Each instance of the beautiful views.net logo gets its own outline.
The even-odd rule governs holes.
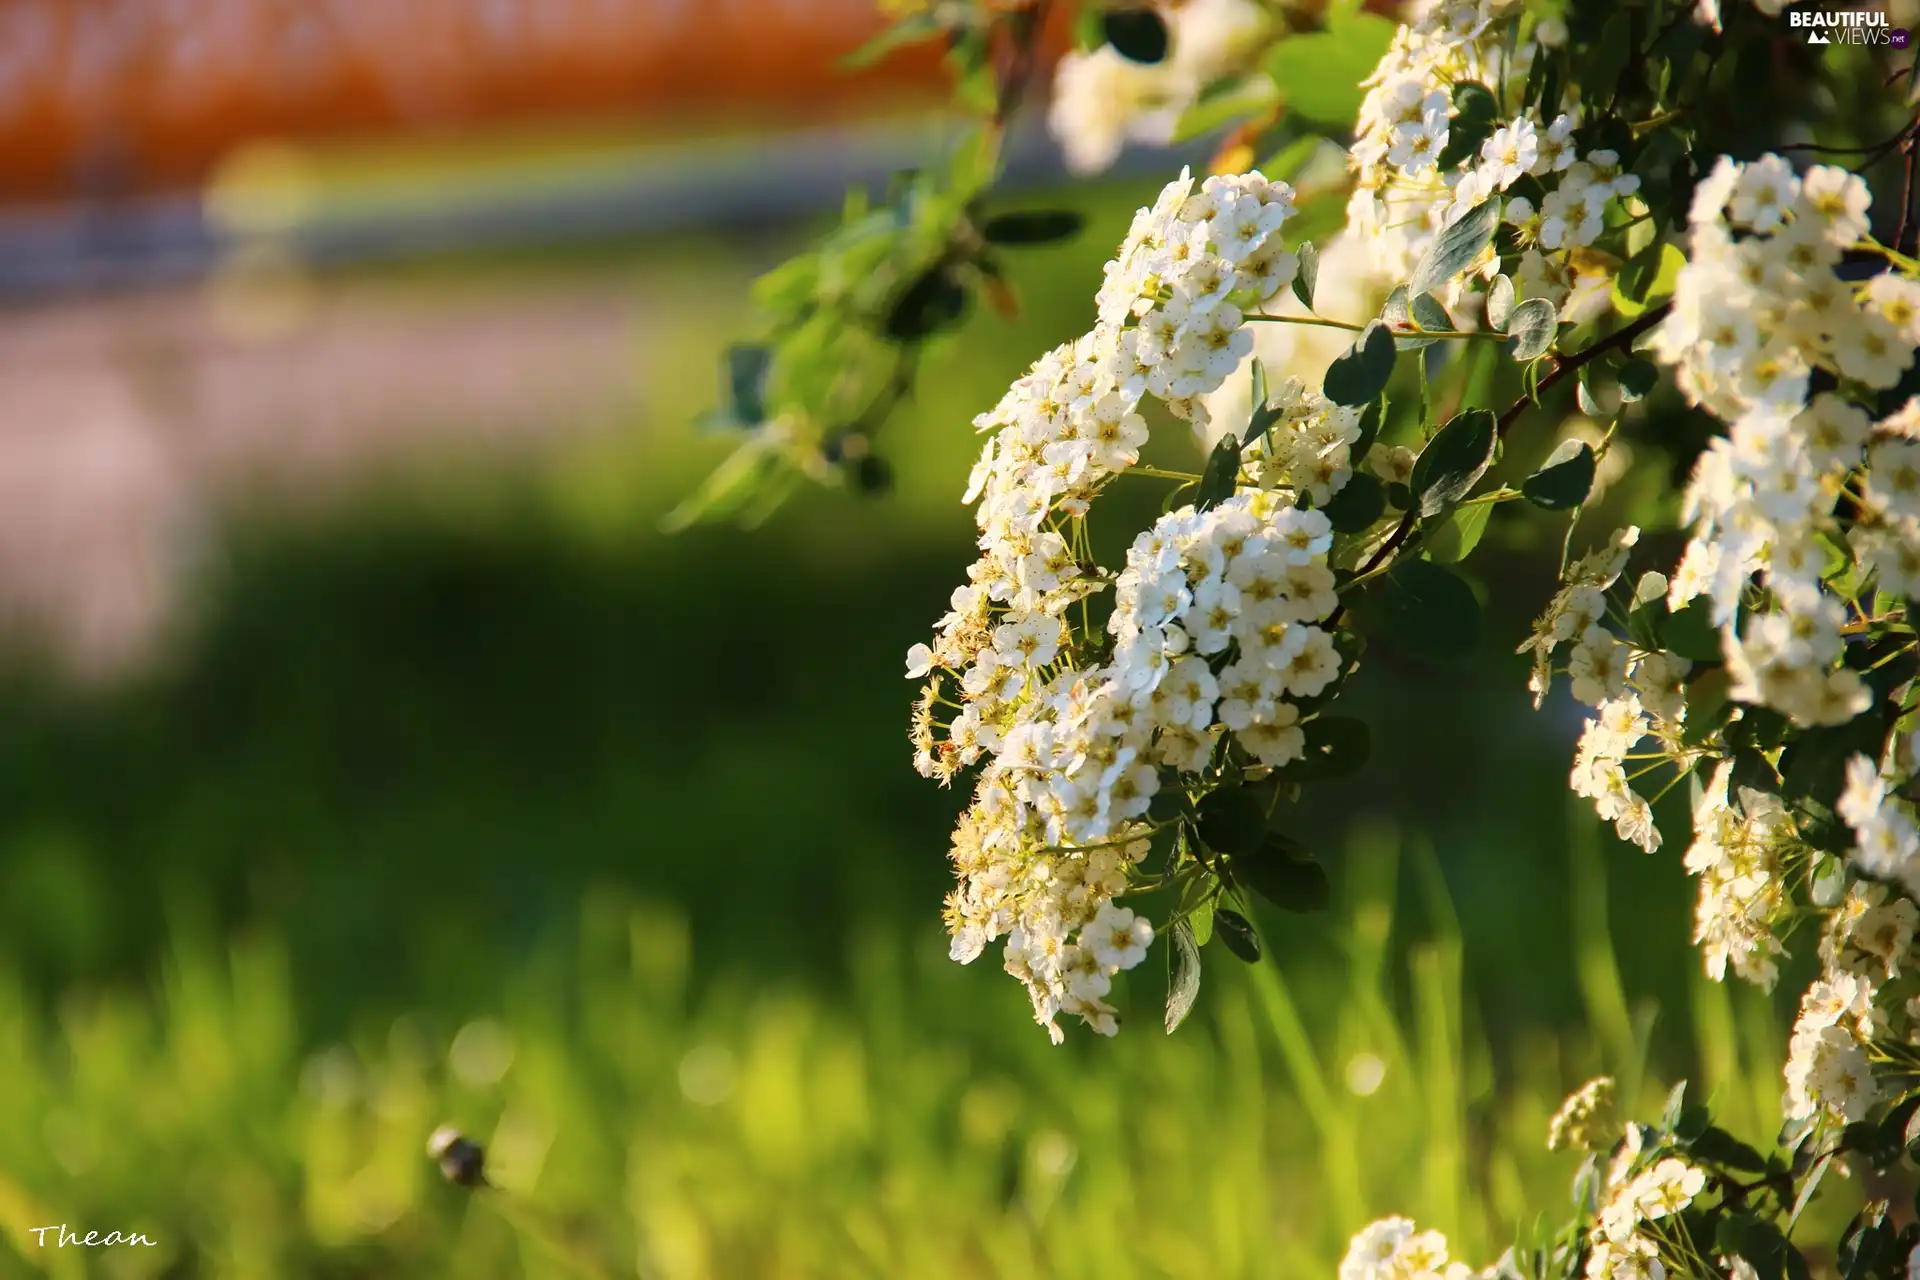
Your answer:
[[[1905,28],[1892,28],[1885,13],[1865,11],[1812,11],[1792,9],[1786,15],[1790,27],[1808,30],[1806,40],[1808,44],[1834,44],[1886,45],[1903,50],[1909,45],[1910,35]]]

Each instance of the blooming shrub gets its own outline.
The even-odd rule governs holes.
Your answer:
[[[1902,1158],[1920,1115],[1920,1001],[1912,982],[1920,829],[1913,809],[1919,671],[1910,595],[1920,580],[1920,262],[1910,255],[1910,197],[1920,123],[1852,154],[1906,158],[1902,202],[1876,220],[1864,178],[1803,143],[1804,164],[1765,146],[1791,123],[1819,128],[1828,93],[1710,109],[1757,56],[1794,67],[1808,86],[1821,80],[1818,52],[1782,43],[1781,4],[1524,4],[1520,0],[1427,0],[1396,27],[1345,3],[1323,13],[1324,31],[1288,34],[1281,16],[1237,0],[1105,13],[1105,44],[1068,56],[1049,119],[1083,169],[1106,163],[1127,137],[1177,138],[1184,122],[1235,123],[1215,167],[1198,183],[1185,173],[1140,212],[1105,272],[1088,333],[1042,356],[975,425],[987,440],[966,490],[979,529],[979,556],[907,672],[925,685],[911,726],[916,766],[973,788],[952,849],[958,886],[947,900],[953,958],[970,963],[994,944],[1056,1042],[1069,1014],[1098,1033],[1118,1031],[1107,995],[1158,940],[1168,953],[1170,1032],[1200,989],[1201,948],[1259,961],[1249,896],[1312,910],[1328,895],[1327,871],[1283,833],[1301,788],[1362,766],[1369,734],[1334,705],[1372,642],[1446,657],[1476,641],[1481,604],[1454,566],[1472,553],[1495,507],[1519,502],[1566,523],[1558,584],[1520,648],[1537,706],[1560,675],[1590,714],[1569,775],[1622,838],[1653,854],[1664,844],[1654,805],[1684,782],[1693,798],[1686,868],[1699,882],[1694,937],[1708,975],[1771,988],[1809,922],[1821,971],[1801,999],[1783,1084],[1787,1129],[1768,1156],[1715,1127],[1681,1085],[1658,1124],[1618,1124],[1601,1080],[1568,1099],[1549,1141],[1586,1154],[1574,1217],[1480,1273],[1450,1258],[1443,1238],[1400,1217],[1354,1238],[1341,1280],[1808,1275],[1793,1229],[1823,1174],[1835,1161],[1886,1169]],[[1651,555],[1637,530],[1582,527],[1633,405],[1658,394],[1704,439],[1674,506],[1688,539],[1678,557]],[[1319,248],[1297,232],[1323,196],[1296,186],[1315,144],[1285,148],[1269,173],[1240,161],[1287,109],[1297,63],[1378,43],[1376,64],[1355,73],[1344,219]],[[1518,483],[1485,483],[1553,390],[1573,380],[1580,409],[1605,424],[1597,439],[1569,436]],[[1883,1200],[1855,1219],[1836,1253],[1848,1278],[1906,1274],[1920,1226],[1896,1226]],[[1100,500],[1114,483],[1163,485],[1164,512],[1104,566],[1092,535]],[[1156,432],[1210,442],[1194,473],[1142,463]],[[1004,37],[1005,5],[984,5],[959,29]],[[1853,72],[1887,88],[1898,78],[1863,49]],[[1151,891],[1167,906],[1157,923],[1121,903]],[[956,222],[961,243],[990,243],[970,212]],[[1305,90],[1304,115],[1330,111],[1325,88]]]

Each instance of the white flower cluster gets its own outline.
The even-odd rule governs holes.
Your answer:
[[[1007,638],[985,683],[970,674],[960,686],[970,700],[948,736],[991,753],[972,806],[956,834],[954,858],[961,882],[947,903],[954,959],[971,962],[989,942],[1005,935],[1007,968],[1028,985],[1039,1020],[1058,1038],[1057,1013],[1077,1014],[1103,1034],[1117,1027],[1104,1001],[1113,972],[1137,963],[1152,932],[1129,912],[1113,918],[1111,899],[1125,888],[1126,867],[1145,852],[1141,823],[1159,787],[1161,768],[1193,773],[1205,768],[1224,730],[1264,764],[1277,766],[1301,757],[1305,743],[1297,700],[1319,696],[1341,671],[1330,633],[1312,624],[1336,608],[1333,574],[1325,562],[1332,535],[1324,515],[1284,505],[1273,495],[1255,490],[1201,513],[1188,506],[1163,517],[1137,538],[1115,583],[1111,663],[1079,671],[1057,665],[1059,621],[1043,615],[1000,625],[995,634]],[[1138,936],[1139,949],[1102,943],[1114,920]],[[1022,648],[1035,632],[1046,632],[1038,647]],[[1209,663],[1233,650],[1233,663]]]
[[[1051,133],[1062,146],[1069,170],[1077,174],[1096,173],[1111,166],[1128,140],[1160,145],[1171,143],[1181,116],[1215,77],[1231,68],[1257,47],[1270,26],[1262,7],[1247,0],[1188,0],[1155,8],[1168,29],[1168,57],[1150,65],[1129,59],[1107,44],[1091,51],[1071,51],[1061,59],[1056,70],[1048,121]]]
[[[1729,797],[1733,761],[1720,762],[1693,810],[1694,840],[1684,859],[1687,870],[1701,878],[1693,941],[1703,949],[1708,976],[1723,982],[1729,964],[1738,976],[1771,991],[1778,975],[1776,959],[1786,953],[1774,931],[1792,912],[1785,878],[1787,855],[1805,850],[1779,797],[1742,786],[1734,798]]]
[[[1354,464],[1350,448],[1361,438],[1361,409],[1337,406],[1297,378],[1289,378],[1269,397],[1265,409],[1275,416],[1269,428],[1255,441],[1249,442],[1248,461],[1263,488],[1285,490],[1310,497],[1316,506],[1323,506],[1350,481]]]
[[[1342,669],[1331,635],[1314,624],[1336,609],[1329,521],[1268,491],[1249,491],[1202,512],[1189,505],[1162,517],[1131,545],[1124,571],[1110,577],[1087,563],[1083,514],[1109,477],[1134,465],[1147,432],[1137,407],[1150,394],[1183,414],[1245,354],[1241,304],[1281,289],[1296,267],[1275,234],[1292,211],[1289,188],[1255,175],[1208,179],[1197,194],[1185,175],[1138,215],[1099,293],[1096,329],[1044,357],[977,426],[994,431],[970,480],[982,551],[930,644],[908,654],[909,677],[931,676],[912,730],[920,772],[943,779],[985,761],[972,804],[955,831],[953,858],[960,883],[946,904],[954,958],[967,963],[1004,937],[1007,969],[1027,984],[1038,1019],[1059,1040],[1058,1014],[1074,1014],[1105,1035],[1118,1026],[1106,997],[1113,973],[1139,962],[1152,928],[1111,901],[1126,889],[1128,868],[1146,853],[1147,813],[1165,770],[1202,771],[1226,731],[1268,766],[1299,758],[1305,748],[1299,703],[1322,693]],[[1111,584],[1110,647],[1066,626],[1068,606]],[[1340,415],[1300,394],[1291,459]],[[1331,458],[1352,436],[1321,446]]]
[[[1549,121],[1522,111],[1492,132],[1474,153],[1445,171],[1438,164],[1452,136],[1453,85],[1478,82],[1498,92],[1510,78],[1523,74],[1532,45],[1508,51],[1506,34],[1516,6],[1507,0],[1446,0],[1428,5],[1416,21],[1403,28],[1368,82],[1372,86],[1358,117],[1353,155],[1358,180],[1349,204],[1348,230],[1374,247],[1377,269],[1392,279],[1407,278],[1439,229],[1528,176],[1538,180],[1546,192],[1538,205],[1519,195],[1509,200],[1502,214],[1529,246],[1521,262],[1519,282],[1526,294],[1564,303],[1576,284],[1571,251],[1591,246],[1604,230],[1608,203],[1637,191],[1640,179],[1623,171],[1619,154],[1602,148],[1579,155],[1573,136],[1578,114],[1562,112]]]
[[[1567,667],[1574,697],[1598,709],[1581,736],[1569,780],[1574,793],[1594,800],[1599,816],[1614,823],[1619,836],[1652,853],[1662,841],[1648,801],[1633,790],[1626,762],[1635,747],[1651,733],[1670,755],[1687,755],[1680,743],[1686,705],[1680,688],[1690,664],[1667,653],[1643,651],[1620,639],[1605,624],[1609,609],[1608,592],[1622,575],[1640,530],[1631,526],[1614,533],[1608,544],[1569,566],[1563,584],[1517,652],[1533,654],[1533,668],[1529,683],[1537,709],[1551,686],[1555,651],[1569,645]]]
[[[1440,1231],[1419,1231],[1413,1221],[1403,1217],[1390,1217],[1370,1224],[1353,1237],[1339,1268],[1338,1280],[1472,1280],[1476,1273],[1466,1263],[1449,1260],[1448,1243]]]
[[[1606,302],[1610,276],[1595,256],[1581,253],[1603,233],[1608,203],[1636,192],[1640,179],[1623,171],[1619,154],[1602,148],[1579,154],[1573,136],[1579,113],[1558,111],[1550,121],[1522,111],[1493,132],[1475,152],[1443,172],[1437,164],[1452,135],[1453,85],[1479,82],[1499,94],[1524,79],[1535,45],[1508,46],[1509,28],[1522,16],[1516,0],[1425,0],[1415,10],[1365,84],[1370,87],[1356,122],[1351,164],[1356,175],[1345,227],[1324,245],[1315,311],[1358,324],[1370,319],[1393,284],[1407,279],[1442,227],[1528,176],[1542,184],[1540,207],[1518,194],[1507,200],[1502,217],[1517,229],[1524,246],[1515,282],[1524,296],[1547,298],[1570,320],[1585,318]],[[1288,368],[1309,377],[1322,371],[1347,346],[1340,331],[1277,323],[1256,334],[1255,353],[1269,368]],[[1445,290],[1441,302],[1465,320],[1469,278],[1495,270],[1493,253]],[[1233,417],[1248,401],[1242,377],[1209,401],[1217,417]],[[1306,310],[1289,297],[1278,299],[1277,315],[1302,317]]]
[[[1630,1127],[1628,1141],[1610,1169],[1606,1198],[1589,1239],[1590,1247],[1585,1274],[1588,1280],[1665,1280],[1669,1272],[1662,1255],[1661,1222],[1685,1210],[1706,1186],[1706,1174],[1676,1157],[1665,1157],[1634,1173],[1632,1168],[1638,1156],[1638,1128]]]
[[[1670,315],[1654,334],[1653,347],[1690,398],[1730,423],[1728,435],[1711,443],[1687,488],[1684,513],[1695,534],[1672,580],[1669,599],[1674,610],[1704,594],[1723,633],[1736,700],[1772,706],[1802,725],[1842,724],[1870,705],[1871,694],[1857,674],[1841,665],[1848,609],[1822,582],[1838,527],[1832,513],[1843,493],[1860,500],[1852,545],[1887,593],[1908,594],[1920,580],[1920,443],[1908,431],[1910,414],[1875,426],[1864,409],[1833,391],[1809,396],[1812,374],[1821,369],[1850,386],[1885,389],[1897,384],[1920,342],[1920,285],[1888,271],[1856,286],[1835,273],[1843,251],[1865,235],[1870,194],[1861,179],[1838,168],[1817,165],[1801,177],[1778,155],[1747,164],[1723,158],[1696,191],[1690,211],[1689,261],[1679,274]],[[1747,582],[1758,572],[1774,603],[1734,630]]]
[[[1597,1149],[1607,1144],[1610,1135],[1618,1130],[1612,1118],[1615,1084],[1610,1076],[1592,1078],[1564,1100],[1562,1105],[1549,1122],[1547,1146],[1549,1151]]]
[[[1902,886],[1908,894],[1920,894],[1920,831],[1911,806],[1894,798],[1878,764],[1864,755],[1855,755],[1848,763],[1845,788],[1838,800],[1836,812],[1855,832],[1854,860],[1867,875]]]
[[[1783,1112],[1788,1121],[1807,1120],[1823,1113],[1846,1123],[1861,1119],[1883,1093],[1873,1075],[1864,1042],[1872,1038],[1883,1015],[1874,1007],[1875,984],[1853,972],[1830,970],[1806,990],[1790,1041]]]

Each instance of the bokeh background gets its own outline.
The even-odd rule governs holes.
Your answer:
[[[1578,708],[1530,709],[1517,644],[1552,578],[1562,525],[1503,505],[1474,568],[1518,606],[1489,616],[1480,653],[1449,668],[1376,648],[1352,696],[1377,745],[1363,774],[1307,796],[1296,826],[1334,870],[1334,912],[1262,918],[1273,958],[1251,970],[1212,947],[1195,1017],[1163,1036],[1158,955],[1120,993],[1127,1029],[1053,1049],[996,965],[951,966],[938,920],[947,831],[961,800],[911,772],[903,664],[970,557],[968,424],[1040,350],[1083,329],[1103,258],[1186,153],[1131,152],[1108,180],[1069,185],[1040,131],[1018,134],[1003,202],[1083,209],[1082,238],[1010,261],[1024,316],[977,315],[931,353],[920,389],[885,428],[897,483],[882,497],[809,489],[759,528],[660,533],[661,517],[730,447],[692,425],[718,394],[720,352],[753,329],[747,284],[830,223],[842,195],[952,142],[938,59],[910,55],[854,76],[834,68],[880,21],[865,0],[331,0],[0,0],[0,1223],[0,1274],[76,1276],[1324,1276],[1369,1217],[1407,1211],[1485,1264],[1539,1211],[1563,1207],[1573,1161],[1543,1151],[1544,1122],[1565,1091],[1604,1069],[1639,1103],[1688,1075],[1736,1133],[1764,1141],[1776,1127],[1781,1015],[1757,994],[1704,983],[1690,947],[1681,792],[1659,855],[1623,847],[1564,794]],[[1649,495],[1684,461],[1646,443],[1613,482],[1608,516],[1671,519]],[[496,1191],[443,1183],[423,1147],[443,1121],[487,1144]],[[35,1243],[34,1226],[145,1232],[154,1248],[92,1250]]]

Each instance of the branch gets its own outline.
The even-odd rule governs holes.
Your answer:
[[[1393,532],[1356,572],[1351,582],[1358,582],[1378,569],[1409,537],[1418,519],[1417,506],[1404,513],[1400,522]],[[1343,601],[1320,625],[1329,630],[1337,625],[1346,609]]]
[[[1499,416],[1496,426],[1496,435],[1501,439],[1532,404],[1538,403],[1539,394],[1548,390],[1568,376],[1609,351],[1626,346],[1664,319],[1672,308],[1669,303],[1649,310],[1630,324],[1576,353],[1556,360],[1555,367],[1538,381],[1532,396],[1524,396]]]

